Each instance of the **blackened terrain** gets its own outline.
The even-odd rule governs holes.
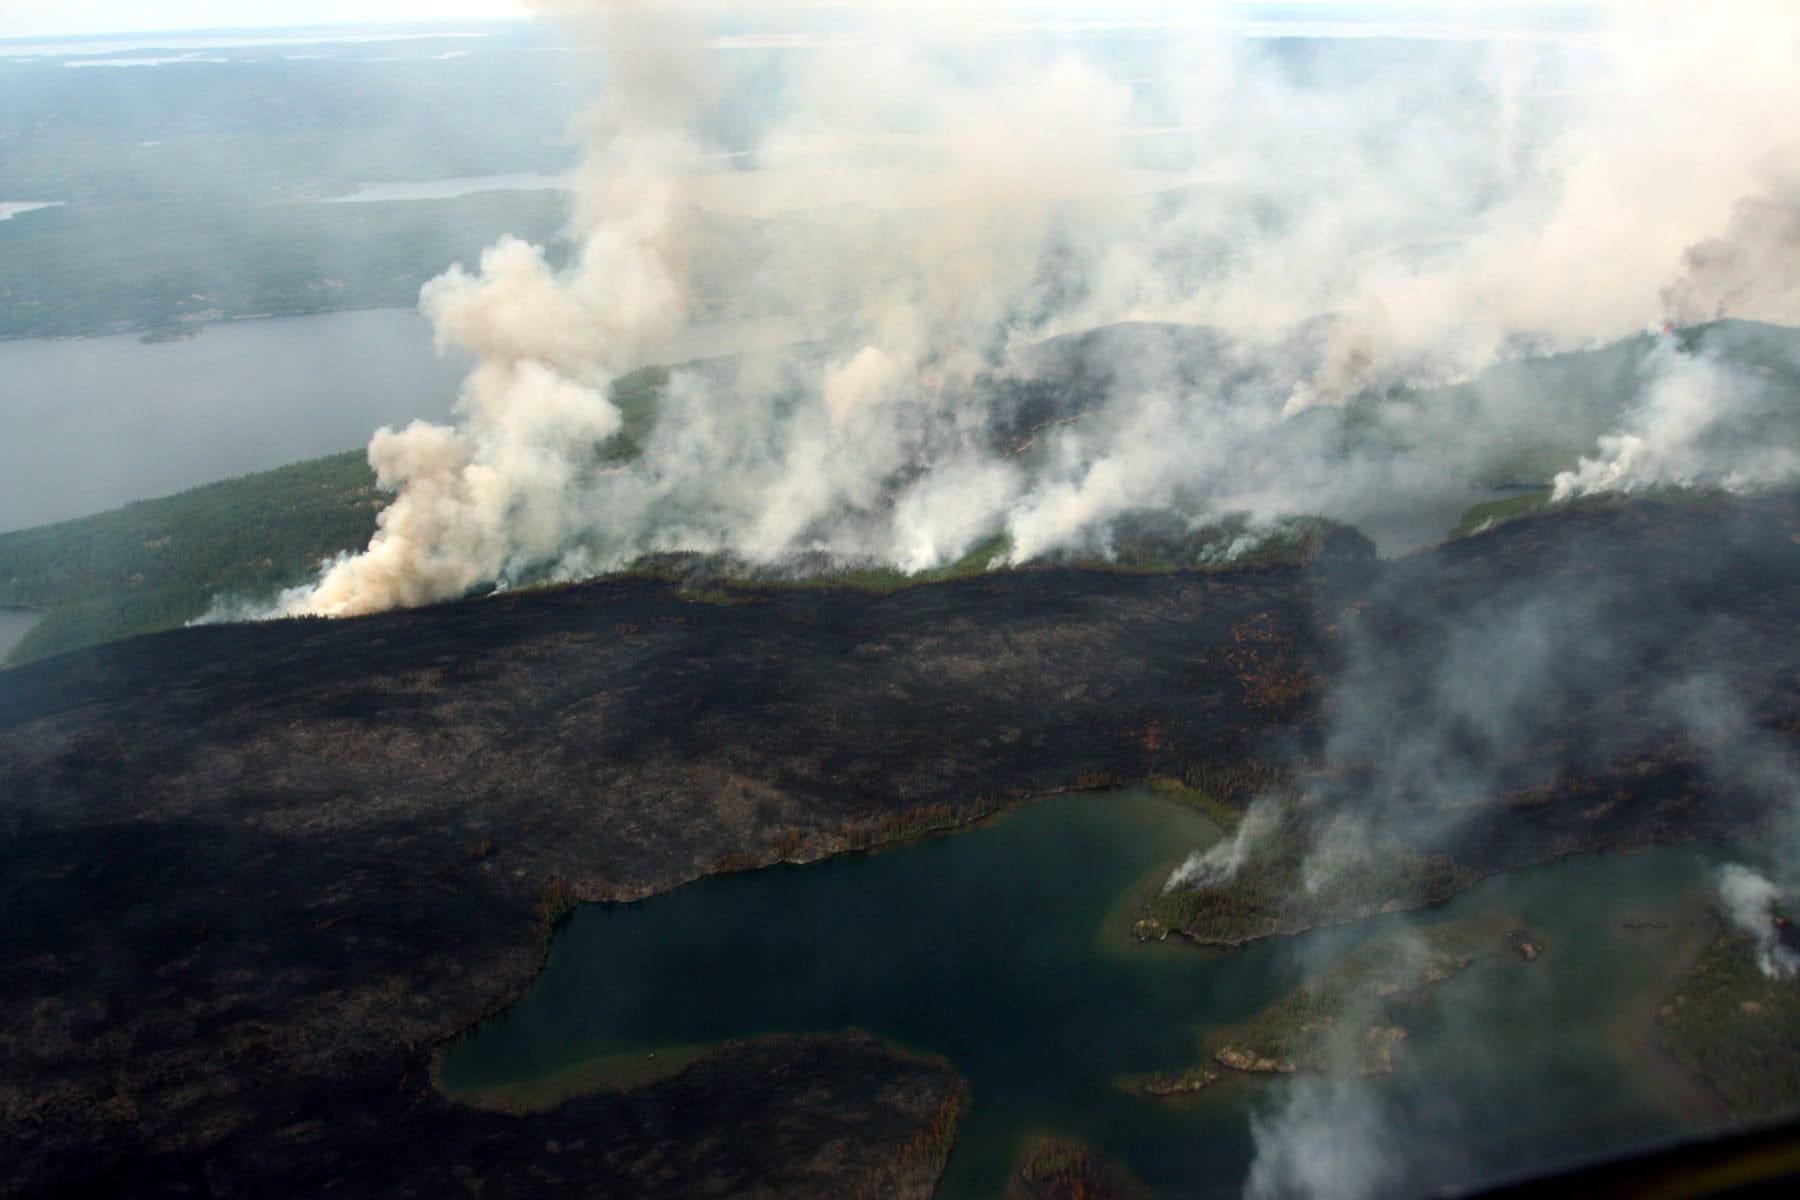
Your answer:
[[[1605,651],[1543,679],[1543,703],[1471,752],[1454,822],[1422,821],[1411,803],[1385,809],[1397,832],[1485,872],[1579,850],[1740,832],[1766,817],[1771,803],[1753,789],[1719,786],[1744,739],[1791,741],[1800,723],[1800,504],[1792,496],[1703,508],[1649,504],[1530,520],[1390,565],[1350,538],[1329,542],[1313,565],[1221,574],[1027,570],[892,592],[719,590],[703,603],[660,580],[616,580],[364,618],[180,630],[52,659],[0,674],[0,1160],[0,1193],[294,1194],[339,1187],[434,1195],[484,1180],[484,1194],[905,1194],[927,1188],[960,1090],[952,1073],[854,1037],[736,1047],[649,1087],[525,1116],[473,1112],[439,1097],[428,1081],[432,1049],[519,994],[541,961],[547,923],[576,900],[641,898],[712,872],[818,857],[961,822],[1043,792],[1253,760],[1286,762],[1342,780],[1341,803],[1398,786],[1345,717],[1378,701],[1393,721],[1418,716],[1453,687],[1522,689],[1481,670],[1450,678],[1443,665],[1490,631],[1503,664],[1545,611],[1557,637],[1605,633]],[[1700,737],[1679,700],[1704,685],[1734,698],[1730,729]]]

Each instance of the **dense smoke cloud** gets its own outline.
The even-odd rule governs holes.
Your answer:
[[[593,451],[619,430],[622,417],[607,398],[611,381],[648,350],[669,341],[687,318],[687,246],[692,217],[682,183],[694,173],[693,108],[706,89],[677,40],[686,31],[681,24],[624,9],[615,14],[606,98],[589,118],[598,152],[576,177],[575,227],[586,231],[574,266],[562,276],[551,270],[541,249],[508,237],[483,253],[476,275],[455,267],[423,288],[420,306],[434,323],[440,347],[456,344],[478,358],[457,405],[462,421],[456,429],[417,422],[403,430],[381,429],[368,448],[379,486],[396,494],[367,550],[330,564],[316,585],[282,598],[284,611],[350,615],[458,595],[501,576],[510,563],[553,560],[584,526],[580,498],[589,490]]]
[[[381,484],[396,494],[371,545],[280,600],[278,612],[346,615],[458,595],[481,586],[615,569],[653,551],[719,552],[771,567],[811,554],[922,571],[995,543],[994,562],[1111,551],[1118,523],[1154,511],[1196,526],[1236,512],[1259,525],[1295,512],[1378,520],[1395,496],[1429,496],[1452,512],[1484,474],[1481,448],[1506,442],[1524,418],[1494,393],[1440,423],[1446,436],[1370,451],[1317,413],[1375,389],[1453,382],[1525,351],[1585,346],[1657,323],[1669,294],[1682,313],[1775,313],[1787,271],[1779,203],[1799,26],[1784,5],[1741,0],[1696,14],[1677,5],[1620,5],[1603,31],[1435,44],[1431,53],[1375,48],[1370,59],[1275,52],[1223,29],[1189,26],[1113,60],[1044,32],[971,32],[999,10],[915,21],[893,6],[864,7],[859,34],[741,67],[698,25],[651,4],[574,5],[598,21],[605,84],[574,193],[575,262],[554,271],[540,250],[509,239],[429,285],[420,298],[442,341],[477,355],[454,426],[382,431],[369,447]],[[1793,477],[1794,459],[1697,452],[1741,393],[1711,365],[1670,359],[1601,444],[1576,444],[1551,465],[1561,496],[1665,481],[1752,487]],[[676,373],[632,456],[614,455],[624,424],[608,389],[627,368],[664,357],[699,316],[764,317],[773,312],[818,335],[809,347]],[[1073,360],[1053,338],[1122,321],[1181,322],[1192,334],[1151,344],[1126,332],[1086,340]],[[755,126],[739,144],[720,141],[721,110]],[[1046,408],[1017,401],[1032,385],[1056,395]]]

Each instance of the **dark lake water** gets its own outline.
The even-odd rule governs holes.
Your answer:
[[[1440,910],[1211,955],[1183,945],[1129,942],[1130,896],[1189,850],[1219,836],[1203,819],[1142,791],[1051,799],[972,831],[869,856],[705,880],[640,904],[584,906],[557,935],[545,973],[513,1009],[452,1046],[440,1061],[440,1081],[452,1095],[544,1099],[582,1063],[759,1034],[865,1028],[914,1050],[945,1055],[970,1082],[972,1099],[940,1196],[995,1197],[1025,1137],[1047,1129],[1105,1148],[1166,1196],[1238,1196],[1259,1153],[1267,1164],[1291,1149],[1348,1156],[1321,1169],[1372,1172],[1401,1188],[1476,1178],[1669,1137],[1705,1118],[1632,1017],[1665,969],[1710,866],[1705,852],[1681,848],[1571,861],[1485,882]],[[1195,1063],[1205,1029],[1242,1020],[1370,933],[1401,920],[1450,920],[1498,912],[1531,925],[1549,944],[1535,964],[1495,952],[1407,1010],[1399,1071],[1387,1078],[1341,1084],[1235,1077],[1190,1101],[1159,1101],[1118,1088],[1115,1076]],[[1617,920],[1655,914],[1677,925],[1667,934],[1626,933]]]

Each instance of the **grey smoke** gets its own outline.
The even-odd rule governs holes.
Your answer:
[[[1243,819],[1231,834],[1205,850],[1193,851],[1169,876],[1161,887],[1164,893],[1184,888],[1201,889],[1229,882],[1254,855],[1276,826],[1280,816],[1277,799],[1259,797],[1247,807]]]
[[[1718,871],[1719,900],[1728,919],[1753,944],[1759,968],[1770,978],[1788,978],[1800,970],[1800,955],[1782,941],[1777,920],[1792,919],[1800,902],[1800,783],[1800,758],[1790,740],[1760,726],[1749,703],[1718,678],[1702,675],[1670,690],[1663,703],[1697,743],[1708,751],[1709,784],[1721,793],[1756,798],[1776,814],[1765,834],[1754,841],[1754,864],[1728,863]]]
[[[1293,1076],[1266,1083],[1250,1117],[1253,1158],[1241,1191],[1246,1200],[1346,1200],[1422,1194],[1515,1169],[1517,1164],[1497,1157],[1480,1135],[1489,1113],[1515,1102],[1490,1085],[1490,1072],[1503,1071],[1488,1056],[1505,1056],[1492,1037],[1498,1002],[1485,991],[1461,987],[1463,979],[1439,983],[1418,1004],[1430,1009],[1439,1056],[1447,1043],[1466,1049],[1456,1064],[1436,1059],[1431,1074],[1410,1069],[1411,1035],[1394,1045],[1396,1071],[1388,1076],[1353,1075],[1366,1059],[1361,1043],[1370,1027],[1398,1016],[1404,1028],[1420,1010],[1410,1002],[1390,1011],[1374,993],[1357,997],[1337,1016],[1329,1035],[1326,1074]],[[1297,981],[1323,971],[1360,942],[1363,933],[1350,929],[1317,932],[1287,947]],[[1417,925],[1383,930],[1398,956],[1432,954]],[[1544,989],[1542,975],[1510,981],[1513,989]]]
[[[1683,254],[1683,275],[1662,294],[1669,320],[1685,326],[1730,315],[1783,324],[1800,324],[1800,180],[1785,172],[1771,181],[1770,194],[1740,200],[1727,229],[1717,236],[1695,244]]]
[[[1379,1091],[1359,1079],[1307,1079],[1285,1084],[1280,1100],[1252,1115],[1251,1128],[1255,1154],[1243,1191],[1246,1200],[1363,1200],[1392,1195],[1405,1176],[1402,1160],[1390,1150],[1390,1142],[1397,1134],[1397,1120]]]

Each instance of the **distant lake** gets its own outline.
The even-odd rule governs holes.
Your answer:
[[[188,340],[145,344],[137,333],[94,338],[0,341],[0,532],[71,518],[223,479],[366,445],[372,431],[381,425],[447,419],[469,362],[465,355],[436,355],[429,322],[411,311],[382,309],[213,324]],[[685,331],[666,357],[672,363],[794,341],[794,327],[779,318],[712,323]]]
[[[0,342],[0,531],[80,516],[205,483],[361,446],[380,424],[447,417],[467,362],[434,354],[430,325],[414,312],[370,310],[210,325],[190,340],[145,344],[136,333],[94,338]]]

